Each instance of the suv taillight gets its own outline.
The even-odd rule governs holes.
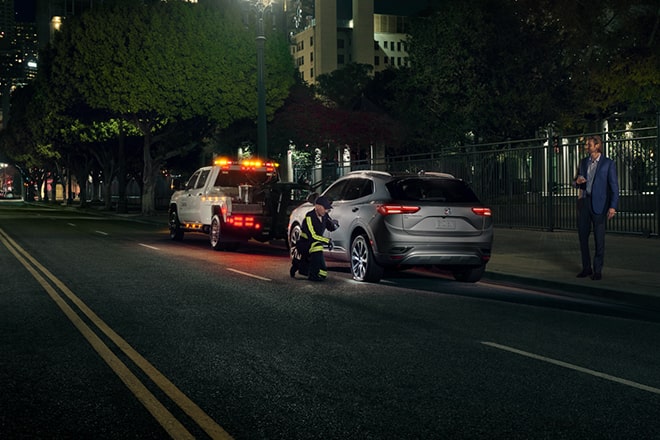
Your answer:
[[[482,207],[474,207],[476,208],[472,208],[473,213],[480,216],[485,216],[489,217],[492,216],[492,213],[490,208]]]
[[[378,206],[377,210],[380,214],[385,216],[393,214],[411,214],[419,211],[421,207],[415,206],[411,206],[388,204]]]

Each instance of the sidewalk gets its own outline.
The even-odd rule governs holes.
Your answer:
[[[632,303],[656,310],[660,310],[660,239],[613,234],[607,234],[605,241],[605,259],[602,280],[594,281],[589,278],[576,278],[577,273],[581,271],[581,261],[577,231],[561,231],[549,232],[530,230],[496,228],[491,260],[488,264],[485,279],[521,283],[573,293],[603,297]],[[591,237],[591,248],[593,253],[593,237]]]

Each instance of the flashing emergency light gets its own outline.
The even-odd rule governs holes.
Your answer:
[[[265,162],[258,159],[247,159],[240,162],[235,161],[225,158],[219,158],[214,160],[213,164],[225,168],[227,168],[233,165],[239,166],[243,169],[255,169],[265,167],[267,168],[267,171],[274,171],[274,169],[279,167],[279,163],[275,162]]]

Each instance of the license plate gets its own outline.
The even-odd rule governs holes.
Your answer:
[[[436,229],[455,229],[456,225],[455,226],[455,221],[451,220],[443,219],[437,219],[436,222]]]

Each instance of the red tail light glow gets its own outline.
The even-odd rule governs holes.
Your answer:
[[[477,215],[489,217],[492,216],[492,213],[490,208],[483,207],[481,208],[472,208],[472,211]]]
[[[227,218],[227,223],[235,227],[240,228],[249,228],[260,229],[261,227],[260,223],[256,222],[254,216],[232,215]]]
[[[377,211],[381,214],[385,216],[395,214],[411,214],[419,211],[420,207],[416,206],[412,206],[396,205],[385,204],[378,207]]]

